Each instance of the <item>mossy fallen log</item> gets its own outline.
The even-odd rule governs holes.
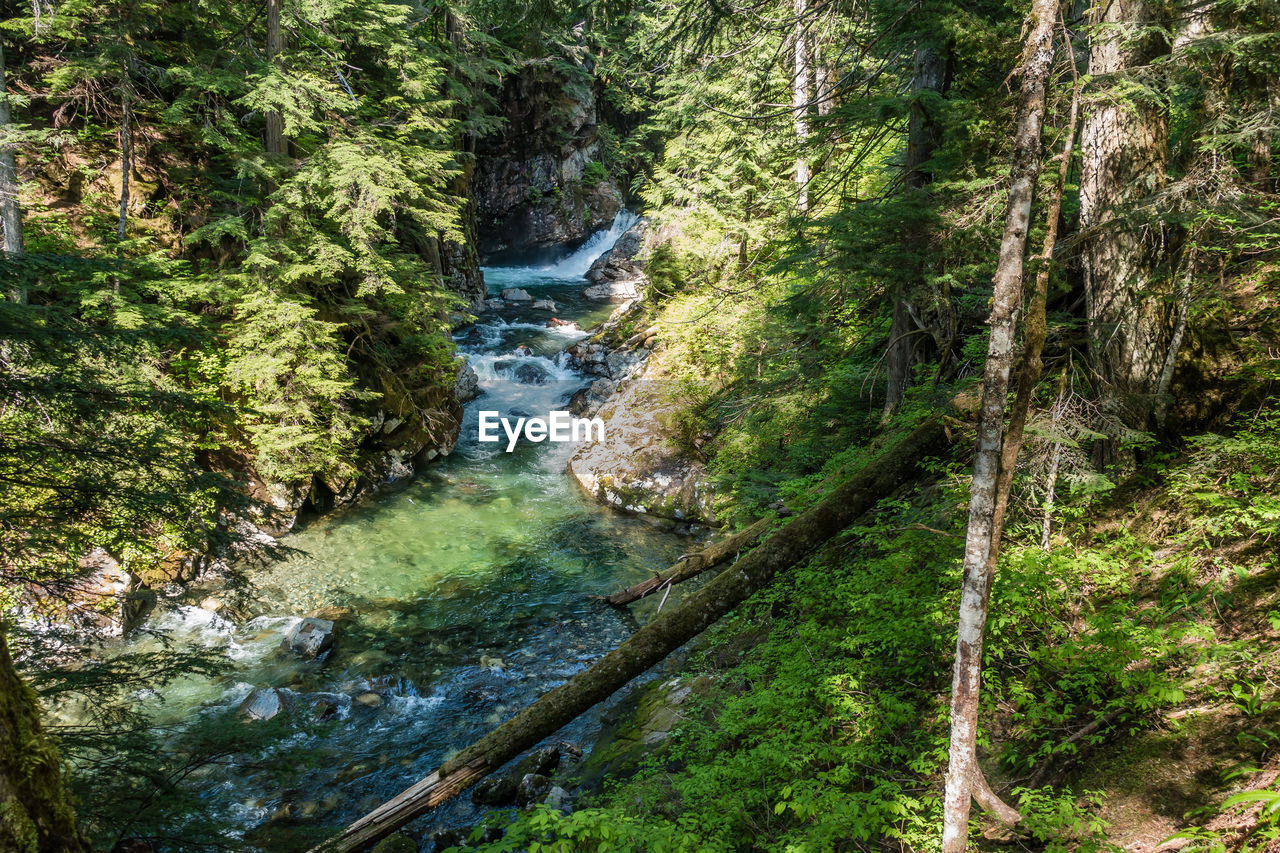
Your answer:
[[[644,581],[600,599],[612,606],[623,606],[656,592],[697,576],[737,557],[745,550],[753,546],[769,529],[769,520],[763,519],[719,542],[714,543],[701,551],[684,556],[669,568]]]
[[[668,656],[772,581],[777,573],[798,563],[919,472],[920,462],[945,448],[948,433],[940,416],[915,429],[805,512],[798,515],[674,608],[654,619],[608,654],[561,686],[551,690],[507,722],[442,765],[439,769],[355,822],[338,835],[314,848],[310,853],[348,853],[363,850],[453,796],[556,731]]]

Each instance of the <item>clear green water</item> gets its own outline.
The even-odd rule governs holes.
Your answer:
[[[298,553],[253,573],[245,618],[234,624],[193,604],[153,616],[152,625],[178,641],[221,650],[232,663],[231,673],[220,679],[189,679],[171,687],[154,707],[157,724],[182,724],[198,715],[236,714],[241,701],[255,687],[281,688],[289,706],[277,745],[197,774],[190,783],[207,802],[208,812],[231,826],[231,846],[274,851],[304,850],[327,828],[343,825],[433,770],[441,761],[584,667],[634,631],[636,617],[602,608],[586,598],[633,583],[672,562],[690,542],[649,521],[608,512],[583,495],[564,471],[572,444],[523,444],[514,451],[476,441],[476,412],[483,409],[532,414],[563,407],[568,395],[585,383],[556,356],[579,335],[544,329],[549,313],[509,308],[487,315],[458,337],[480,377],[483,395],[468,406],[459,449],[406,486],[340,516],[317,520],[283,541]],[[612,309],[581,300],[582,279],[553,271],[489,270],[490,290],[516,285],[560,303],[555,315],[592,325]],[[323,662],[303,662],[278,650],[281,639],[298,618],[323,606],[351,609],[333,653]],[[418,823],[421,832],[473,822],[480,814],[464,795]],[[588,715],[557,737],[589,743],[597,721]],[[312,708],[320,700],[337,710],[334,718],[317,727]],[[133,649],[157,642],[145,637],[130,642]],[[654,604],[639,609],[641,621]]]

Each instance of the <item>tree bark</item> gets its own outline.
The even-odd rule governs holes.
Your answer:
[[[75,816],[63,783],[63,769],[57,750],[44,732],[36,697],[18,675],[9,652],[4,626],[0,624],[0,849],[17,853],[88,853],[89,847],[78,831]]]
[[[930,44],[922,43],[916,49],[911,87],[914,95],[910,108],[904,179],[907,192],[919,192],[932,181],[933,174],[925,170],[924,165],[934,154],[941,140],[941,132],[937,121],[919,97],[926,92],[943,93],[946,81],[946,60],[944,54]],[[900,282],[894,289],[889,343],[886,355],[887,386],[882,422],[887,422],[901,404],[910,382],[910,369],[916,347],[912,316],[911,295],[907,286]],[[915,229],[907,238],[919,248],[921,256],[916,276],[924,278],[927,261],[923,251],[928,235],[921,229]]]
[[[998,263],[994,277],[989,343],[974,459],[969,519],[963,562],[963,576],[951,702],[951,732],[944,804],[943,853],[963,853],[967,845],[969,811],[975,790],[987,794],[976,759],[977,718],[983,643],[989,598],[994,576],[993,527],[1001,453],[1005,404],[1012,367],[1016,311],[1021,299],[1024,263],[1035,186],[1041,166],[1041,138],[1047,90],[1054,54],[1054,31],[1059,11],[1059,0],[1034,0],[1021,67],[1022,80],[1017,109],[1008,201]]]
[[[122,114],[120,130],[120,142],[122,163],[121,170],[121,183],[119,197],[119,212],[117,230],[117,240],[123,242],[127,235],[127,215],[130,196],[130,173],[132,166],[131,110],[126,76],[122,84]]]
[[[266,0],[267,22],[267,59],[273,64],[278,64],[284,46],[281,25],[281,8],[282,0]],[[279,111],[271,110],[266,112],[265,147],[268,154],[281,156],[284,152],[284,141],[283,118]]]
[[[1145,34],[1137,38],[1125,29],[1153,24],[1154,6],[1149,0],[1111,0],[1103,5],[1090,50],[1089,74],[1103,86],[1085,117],[1081,134],[1080,224],[1086,238],[1082,253],[1093,368],[1104,383],[1100,395],[1106,410],[1137,430],[1147,428],[1154,401],[1155,384],[1168,346],[1171,325],[1168,307],[1155,289],[1154,278],[1165,242],[1164,235],[1127,219],[1126,213],[1165,184],[1168,152],[1167,119],[1157,107],[1123,98],[1123,76],[1128,70],[1148,64],[1168,49],[1162,38]],[[1104,448],[1102,464],[1114,460],[1115,446]]]
[[[917,473],[921,460],[946,448],[946,430],[940,417],[917,428],[810,509],[797,516],[675,608],[657,618],[569,682],[543,695],[533,704],[419,782],[351,825],[340,835],[314,848],[313,853],[349,853],[372,845],[541,741],[666,657],[768,584],[779,572],[798,563]]]
[[[16,146],[6,139],[0,145],[0,225],[3,229],[3,250],[7,258],[20,257],[24,252],[21,205],[19,195],[19,185],[16,161]],[[0,136],[6,136],[12,132],[12,119],[6,86],[5,63],[2,41],[0,43]],[[12,284],[8,291],[9,300],[24,305],[27,297],[26,289],[18,284]]]
[[[797,156],[795,164],[795,180],[798,192],[797,208],[800,213],[808,212],[808,185],[810,178],[809,165],[805,157],[805,147],[808,135],[808,111],[810,99],[810,67],[807,36],[805,30],[806,0],[794,0],[795,26],[793,52],[794,62],[793,97],[794,123],[797,148]]]
[[[730,560],[737,558],[742,551],[751,547],[767,532],[770,523],[766,520],[760,520],[741,531],[696,553],[684,556],[668,569],[646,580],[604,598],[609,605],[622,606],[640,599],[665,587],[669,587],[697,576]]]

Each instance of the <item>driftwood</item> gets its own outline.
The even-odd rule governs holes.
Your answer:
[[[719,542],[714,543],[701,551],[684,556],[669,568],[640,583],[600,599],[613,606],[623,606],[653,593],[697,576],[737,557],[743,551],[753,546],[768,530],[770,521],[763,519]]]
[[[450,798],[564,726],[676,650],[769,583],[778,572],[797,564],[916,474],[921,461],[945,447],[948,434],[941,418],[936,418],[915,429],[814,506],[794,518],[673,609],[658,617],[567,683],[544,694],[536,702],[443,765],[438,770],[350,825],[345,831],[313,849],[312,853],[351,853],[366,848]]]

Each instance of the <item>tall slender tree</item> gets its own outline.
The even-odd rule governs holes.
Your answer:
[[[969,518],[963,561],[963,575],[951,698],[951,730],[944,806],[943,853],[963,853],[966,847],[970,805],[975,793],[988,794],[976,756],[977,730],[983,643],[995,567],[991,559],[1004,427],[1004,411],[1013,362],[1016,314],[1022,296],[1024,263],[1035,187],[1041,169],[1042,131],[1054,51],[1054,31],[1059,13],[1059,0],[1034,0],[1021,65],[1021,82],[1014,133],[1014,147],[1004,227],[993,285],[988,350],[984,373],[972,479]]]
[[[19,195],[19,182],[16,161],[16,146],[10,138],[14,130],[10,105],[6,85],[3,41],[0,39],[0,226],[3,230],[3,249],[6,257],[13,258],[23,254],[24,248],[21,205]],[[8,296],[13,302],[26,303],[26,289],[19,284],[11,284],[8,289]]]

